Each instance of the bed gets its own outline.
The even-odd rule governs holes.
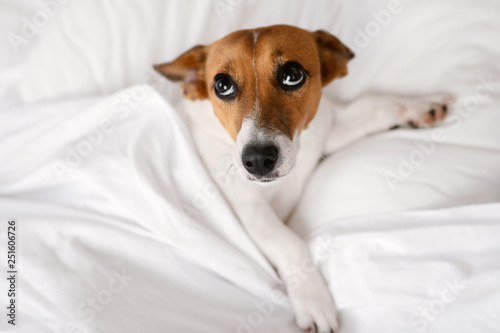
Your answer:
[[[278,276],[242,228],[197,155],[179,107],[181,102],[178,88],[153,71],[151,65],[171,59],[192,46],[210,42],[238,29],[282,23],[313,30],[326,29],[337,36],[356,52],[348,76],[325,89],[325,98],[348,102],[365,93],[376,92],[417,96],[437,92],[453,93],[458,98],[447,120],[440,127],[421,130],[400,129],[369,137],[325,158],[314,174],[288,223],[307,242],[338,306],[342,333],[379,332],[500,332],[500,46],[498,42],[500,3],[494,0],[390,1],[261,1],[221,0],[159,1],[46,1],[0,2],[0,68],[0,234],[2,253],[7,253],[8,221],[16,221],[17,253],[16,326],[11,325],[2,311],[1,332],[119,332],[235,332],[240,333],[300,332]],[[1,305],[6,310],[8,280],[1,279]],[[2,255],[1,270],[8,274],[6,255]]]

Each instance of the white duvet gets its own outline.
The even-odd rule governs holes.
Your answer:
[[[21,2],[0,4],[0,29],[7,38],[0,40],[0,213],[2,254],[6,247],[7,219],[18,220],[18,270],[16,327],[7,323],[7,279],[0,282],[1,331],[13,332],[299,332],[279,278],[243,230],[196,155],[190,136],[177,110],[178,91],[149,70],[151,64],[170,59],[195,44],[208,43],[236,29],[279,23],[295,24],[308,29],[324,28],[337,35],[357,52],[348,77],[326,89],[326,96],[347,101],[365,92],[374,91],[407,94],[451,92],[459,98],[448,121],[438,129],[393,131],[373,136],[330,156],[320,164],[289,224],[308,241],[340,310],[341,332],[500,332],[500,313],[500,46],[498,42],[500,3],[493,1],[400,1],[398,8],[392,1],[318,1],[313,4],[296,1],[212,1],[86,2],[73,0],[62,5]],[[23,28],[45,5],[52,9],[53,16],[17,49],[12,45],[12,33],[22,36]],[[7,272],[6,259],[1,259],[1,270]]]

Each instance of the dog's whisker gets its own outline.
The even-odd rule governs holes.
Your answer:
[[[227,153],[229,154],[225,154],[220,156],[213,159],[207,163],[207,166],[223,158],[226,157],[232,156],[232,153]]]
[[[237,171],[236,167],[233,168],[233,169],[232,182],[233,191],[236,197],[237,198],[238,198],[238,194],[236,190],[235,189],[235,183],[234,178]]]
[[[223,181],[223,186],[225,189],[226,185],[226,181],[231,169],[232,169],[234,165],[232,162],[228,167],[225,173],[225,175]]]
[[[313,129],[309,127],[307,130],[309,133],[313,134],[319,138],[323,138],[323,136],[318,133]]]

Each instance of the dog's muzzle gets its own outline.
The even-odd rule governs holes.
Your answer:
[[[233,162],[240,175],[246,180],[260,182],[271,182],[283,177],[290,173],[294,165],[299,146],[299,140],[292,140],[285,135],[277,131],[264,128],[258,127],[252,119],[246,119],[243,123],[236,139],[236,145],[233,151]]]

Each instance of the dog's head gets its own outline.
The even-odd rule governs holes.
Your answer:
[[[292,26],[279,25],[250,30],[237,31],[207,46],[196,46],[187,51],[171,62],[155,66],[156,69],[170,80],[180,82],[185,97],[192,100],[203,99],[210,99],[216,116],[236,143],[233,153],[233,161],[236,168],[244,174],[246,178],[253,181],[268,182],[287,175],[293,168],[299,147],[299,136],[315,116],[321,96],[322,88],[335,79],[348,75],[347,63],[355,55],[334,36],[324,31],[309,32]]]

